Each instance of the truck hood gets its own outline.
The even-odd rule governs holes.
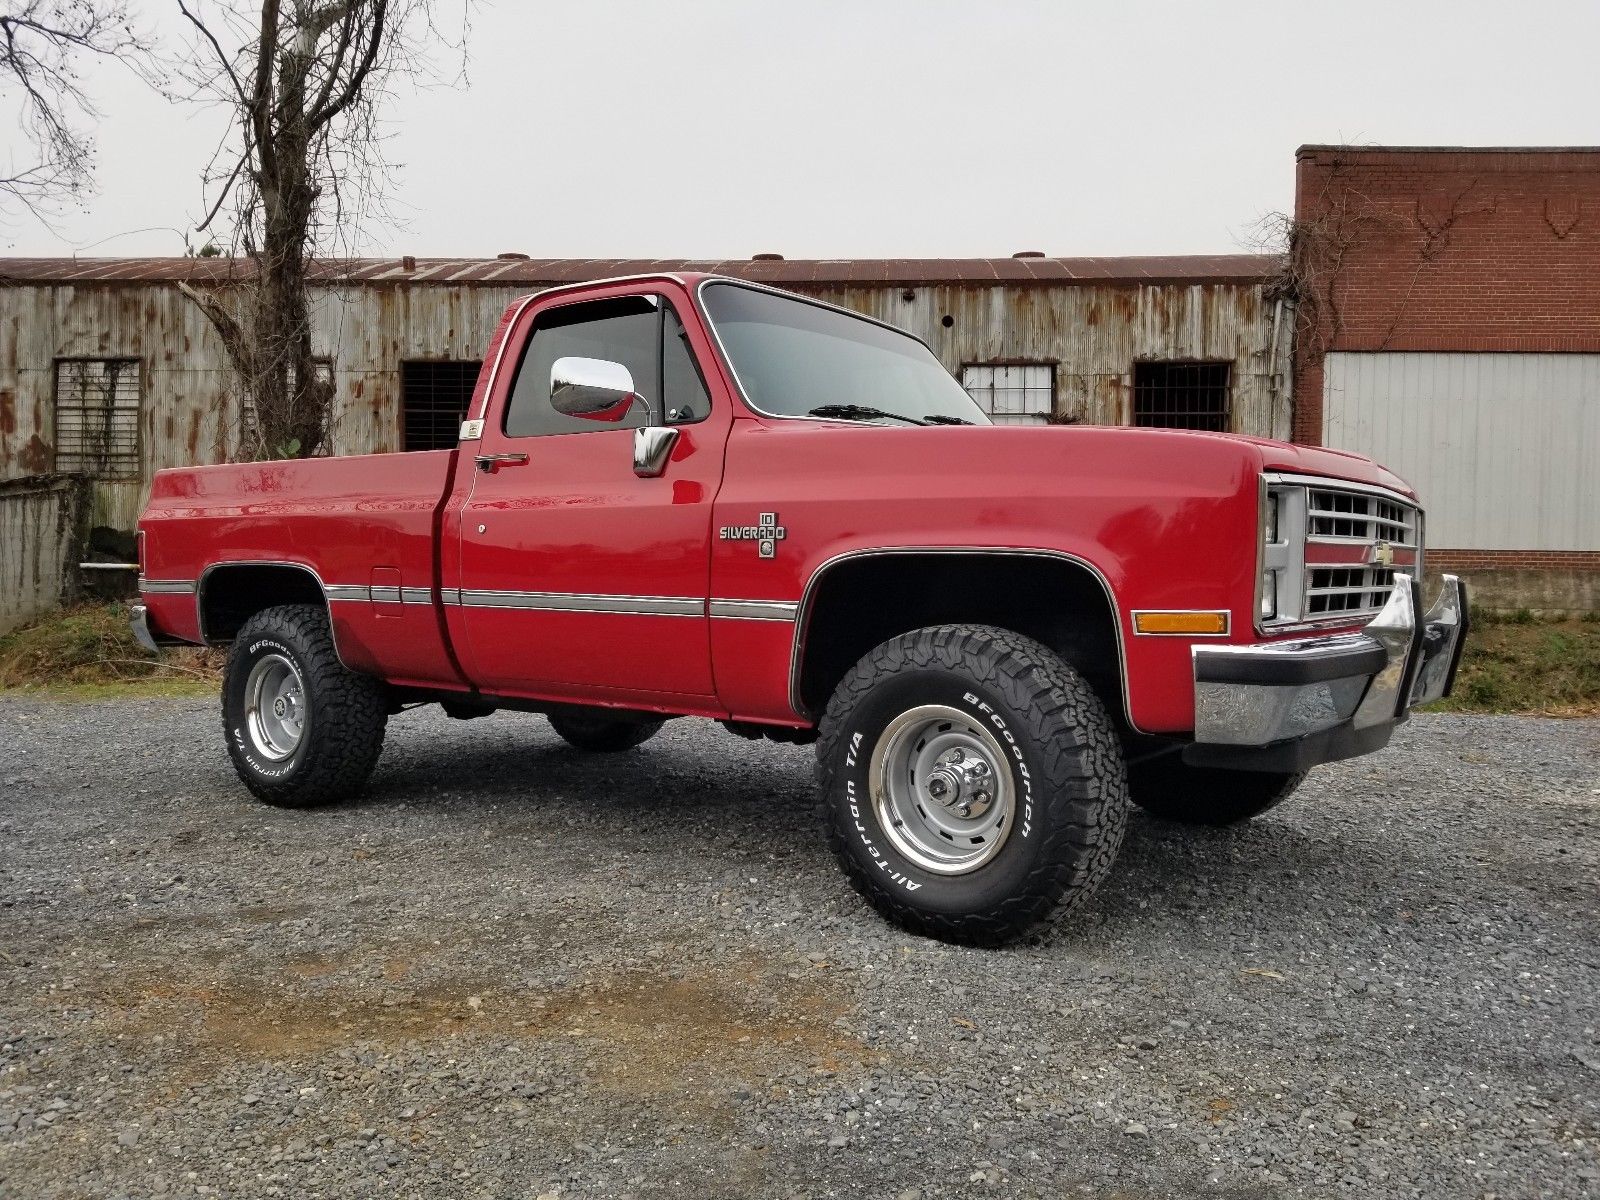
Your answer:
[[[1128,430],[1132,433],[1181,438],[1204,437],[1252,446],[1260,454],[1263,470],[1320,476],[1381,486],[1415,499],[1416,492],[1403,478],[1371,459],[1357,453],[1331,448],[1290,443],[1241,435],[1165,430]]]
[[[1055,470],[1063,451],[1078,457],[1086,453],[1099,461],[1116,461],[1120,455],[1135,470],[1174,460],[1244,461],[1256,471],[1316,476],[1383,487],[1416,500],[1416,492],[1403,478],[1365,456],[1346,451],[1240,435],[1196,431],[1089,425],[1038,425],[952,426],[920,431],[903,425],[832,422],[785,422],[792,430],[847,427],[896,440],[898,450],[925,452],[928,443],[918,440],[929,435],[954,438],[980,451],[969,461],[972,465],[999,460],[1018,470],[1032,464]]]

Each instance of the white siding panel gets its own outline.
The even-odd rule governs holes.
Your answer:
[[[1369,455],[1416,486],[1427,510],[1427,541],[1436,548],[1497,550],[1600,550],[1600,355],[1511,353],[1339,353],[1329,354],[1325,367],[1325,444]]]

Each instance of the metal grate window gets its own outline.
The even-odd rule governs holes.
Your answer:
[[[969,364],[962,367],[962,385],[977,404],[999,424],[1035,424],[1048,421],[1054,409],[1055,364],[1017,364],[1009,365]]]
[[[1134,363],[1134,387],[1133,425],[1141,426],[1228,432],[1231,427],[1230,398],[1231,362],[1148,361]]]
[[[478,361],[451,360],[447,361],[409,361],[402,363],[403,433],[403,448],[407,451],[455,448],[459,440],[459,427],[466,414],[482,364]]]
[[[108,481],[139,478],[139,435],[141,408],[141,372],[138,358],[110,359],[58,359],[55,363],[55,417],[54,443],[56,471],[80,473]]]

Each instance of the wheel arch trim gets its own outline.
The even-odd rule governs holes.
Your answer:
[[[1039,558],[1066,562],[1087,571],[1099,585],[1106,599],[1114,633],[1123,717],[1135,732],[1142,732],[1133,720],[1125,644],[1120,609],[1112,586],[1102,570],[1093,562],[1070,552],[1045,548],[1020,548],[971,545],[905,545],[859,548],[834,555],[822,561],[808,578],[796,610],[789,673],[789,704],[795,715],[809,722],[816,718],[805,707],[800,692],[807,636],[820,584],[832,569],[848,561],[873,557],[932,555],[984,555]]]
[[[213,572],[226,568],[262,567],[295,570],[309,576],[316,585],[328,614],[330,634],[338,660],[345,669],[354,671],[340,649],[337,626],[333,618],[333,605],[329,587],[314,568],[305,563],[288,560],[249,559],[245,560],[222,560],[208,564],[202,571],[196,583],[196,613],[197,627],[202,643],[208,646],[224,644],[208,635],[205,624],[205,587]]]

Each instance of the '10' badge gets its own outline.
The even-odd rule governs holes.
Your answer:
[[[735,526],[722,526],[719,530],[720,540],[757,541],[758,557],[765,559],[775,558],[778,542],[786,538],[787,534],[786,528],[778,524],[778,513],[760,513],[757,525]]]

